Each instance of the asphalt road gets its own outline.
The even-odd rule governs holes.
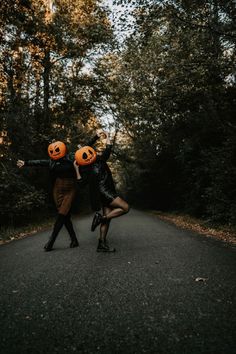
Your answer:
[[[55,251],[47,253],[43,251],[43,246],[48,238],[49,232],[43,232],[27,238],[4,245],[0,247],[0,268],[1,272],[0,285],[0,352],[16,354],[90,353],[119,354],[127,353],[196,354],[204,353],[217,354],[225,354],[236,353],[236,274],[236,249],[225,244],[188,231],[180,230],[174,226],[159,220],[156,216],[132,209],[129,214],[112,221],[110,235],[110,244],[118,249],[114,254],[96,253],[97,237],[98,231],[94,233],[89,231],[92,216],[75,219],[81,247],[75,249],[69,249],[69,239],[65,229],[59,236],[55,246]],[[196,281],[196,278],[204,278],[204,281]]]

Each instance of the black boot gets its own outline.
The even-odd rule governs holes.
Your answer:
[[[70,246],[70,248],[74,248],[79,246],[79,243],[76,236],[73,226],[70,216],[71,215],[67,215],[66,218],[65,222],[65,226],[70,236],[71,241]]]
[[[107,252],[116,252],[116,249],[114,248],[110,248],[108,241],[105,239],[104,242],[105,247],[107,250]]]
[[[50,237],[48,242],[46,243],[44,247],[45,251],[51,251],[54,243],[65,221],[65,216],[61,214],[58,214],[58,216],[54,225],[53,231]]]
[[[93,219],[91,227],[91,231],[94,231],[99,224],[100,224],[102,219],[102,215],[100,213],[96,212]]]
[[[114,252],[117,250],[114,248],[110,248],[107,242],[99,239],[97,248],[97,252],[104,252],[108,253]]]
[[[108,221],[106,216],[102,216],[99,212],[96,212],[93,219],[91,227],[91,231],[94,231],[98,225],[107,223]]]

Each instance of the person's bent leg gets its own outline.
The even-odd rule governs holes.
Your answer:
[[[130,208],[129,207],[128,203],[121,198],[120,197],[116,197],[110,204],[109,206],[111,210],[111,211],[104,216],[104,221],[107,220],[118,217],[127,213],[128,213]]]
[[[100,228],[100,235],[99,239],[104,242],[106,239],[107,234],[109,229],[110,224],[110,220],[106,220],[106,222],[101,223]],[[111,208],[107,207],[103,207],[103,216],[105,216],[109,214],[112,210]]]
[[[102,216],[100,213],[96,212],[94,216],[91,228],[91,231],[94,231],[96,227],[100,224],[105,224],[107,221],[112,219],[113,218],[118,217],[127,213],[128,213],[130,208],[129,207],[128,203],[121,198],[119,197],[115,197],[117,198],[113,199],[109,206],[110,211],[105,215]]]
[[[73,225],[71,219],[71,215],[72,214],[68,213],[65,218],[65,226],[69,234],[71,241],[70,246],[71,248],[78,247],[79,245],[79,243],[77,239],[76,234],[74,230]]]
[[[44,247],[45,251],[51,251],[54,243],[65,221],[65,215],[59,213],[56,220],[51,236],[50,236],[49,240]]]

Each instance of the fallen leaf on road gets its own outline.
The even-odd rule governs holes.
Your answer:
[[[208,280],[208,278],[197,277],[195,280],[197,282],[204,282]]]

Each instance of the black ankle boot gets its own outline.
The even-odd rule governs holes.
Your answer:
[[[110,248],[107,242],[105,240],[105,242],[102,240],[100,240],[98,241],[97,252],[105,252],[109,253],[109,252],[111,253],[116,251],[116,249],[114,248]]]
[[[50,241],[49,241],[45,244],[44,249],[46,252],[52,251],[52,244],[51,246]]]
[[[72,240],[70,244],[70,248],[72,248],[79,247],[79,243],[77,239],[73,240]]]
[[[102,222],[102,218],[103,218],[101,214],[97,212],[96,212],[93,219],[91,227],[91,231],[94,231],[98,225]]]

